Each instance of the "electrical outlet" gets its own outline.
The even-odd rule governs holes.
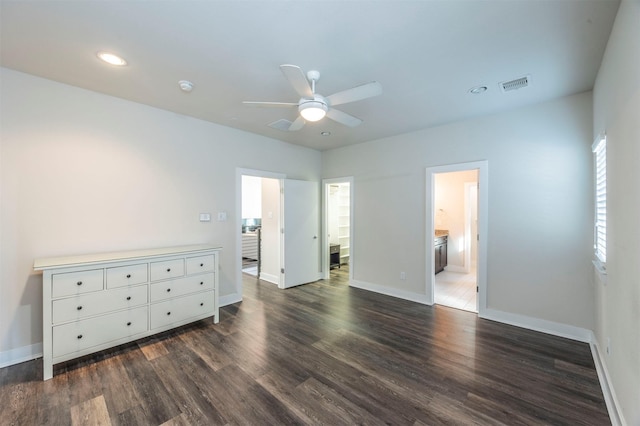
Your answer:
[[[406,274],[403,270],[403,272],[400,272],[400,279],[402,280],[406,280]]]

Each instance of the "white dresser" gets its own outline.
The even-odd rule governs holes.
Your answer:
[[[218,270],[220,247],[205,245],[188,246],[62,257],[35,259],[34,270],[43,272],[43,380],[52,378],[54,364],[105,349],[208,317],[213,317],[214,324],[219,322],[218,287]]]

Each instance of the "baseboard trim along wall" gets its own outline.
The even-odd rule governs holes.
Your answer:
[[[424,304],[428,304],[426,295],[387,287],[356,280],[350,280],[350,286],[353,287],[386,295],[414,302]]]
[[[486,319],[511,325],[556,336],[578,341],[586,343],[590,343],[592,334],[591,330],[578,327],[523,315],[505,312],[492,309],[485,309],[480,317]]]
[[[43,348],[42,343],[34,344],[13,349],[8,351],[0,352],[0,368],[6,367],[39,358],[43,356]]]
[[[590,346],[597,373],[611,422],[613,426],[628,426],[622,414],[618,400],[611,382],[607,367],[602,356],[603,352],[602,352],[595,336],[592,332],[592,337]]]
[[[267,274],[263,272],[261,272],[260,275],[260,279],[277,285],[279,284],[279,276],[274,275],[270,274]]]
[[[219,307],[221,307],[229,305],[240,302],[242,301],[242,297],[239,293],[234,293],[229,295],[219,297]]]

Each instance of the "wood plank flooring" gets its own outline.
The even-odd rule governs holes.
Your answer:
[[[220,324],[208,320],[89,357],[56,366],[54,379],[42,383],[41,359],[0,369],[0,425],[257,425],[314,424],[337,425],[361,424],[426,425],[605,425],[610,424],[589,348],[585,344],[480,319],[475,314],[439,306],[430,307],[349,287],[346,268],[332,271],[332,279],[285,290],[245,275],[243,302],[222,308]]]

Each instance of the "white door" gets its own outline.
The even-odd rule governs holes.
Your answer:
[[[283,179],[283,226],[282,241],[283,259],[281,287],[286,288],[319,280],[319,226],[318,183],[314,182]]]

